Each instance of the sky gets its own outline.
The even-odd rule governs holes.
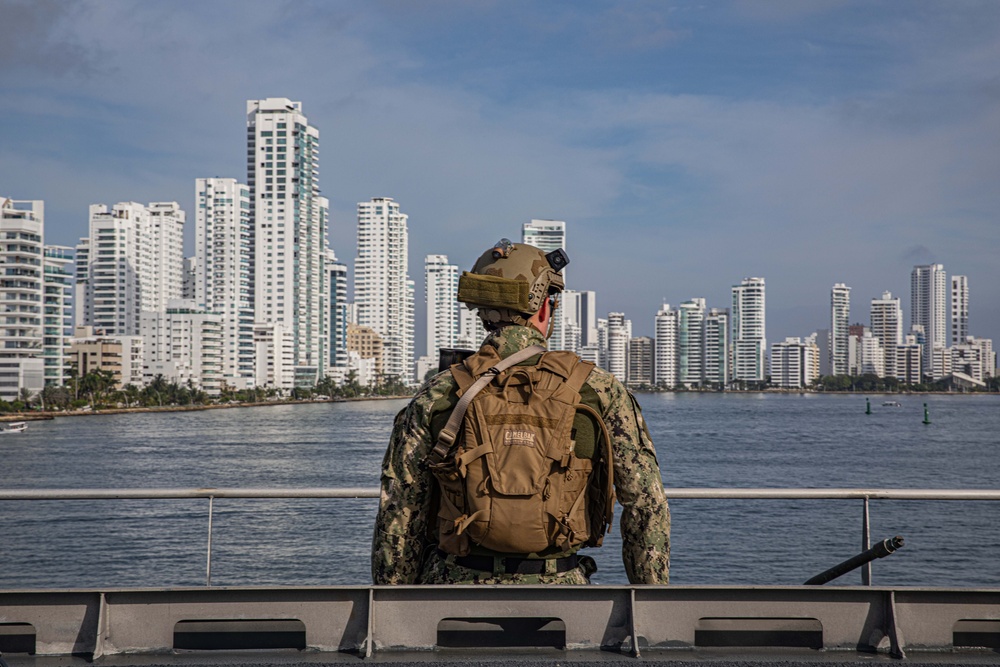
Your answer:
[[[567,221],[570,288],[597,291],[598,312],[625,312],[636,335],[652,335],[654,314],[661,306],[703,296],[711,307],[729,307],[732,286],[748,275],[766,278],[769,343],[830,327],[830,288],[837,282],[851,286],[851,322],[868,323],[870,300],[888,290],[900,297],[909,326],[909,274],[914,264],[936,263],[969,279],[971,334],[1000,340],[1000,3],[989,1],[746,2],[443,0],[396,2],[165,0],[0,0],[0,197],[45,200],[46,243],[73,245],[87,233],[88,206],[95,203],[177,201],[188,211],[187,254],[193,254],[194,181],[201,176],[245,179],[246,100],[280,96],[296,100],[320,134],[320,188],[331,203],[330,240],[339,259],[352,266],[356,251],[356,203],[378,196],[393,197],[409,217],[409,275],[416,282],[418,354],[423,351],[423,257],[442,253],[464,270],[501,236],[519,240],[522,223],[534,218]]]

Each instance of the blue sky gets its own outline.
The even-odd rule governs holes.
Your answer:
[[[658,306],[704,296],[711,307],[729,306],[729,287],[747,275],[767,278],[769,340],[804,335],[829,325],[829,291],[834,282],[852,286],[852,321],[867,322],[869,300],[891,289],[909,317],[909,274],[914,263],[941,262],[949,273],[969,275],[972,333],[1000,339],[1000,3],[990,2],[500,2],[297,2],[0,0],[0,196],[46,200],[47,242],[72,245],[84,233],[90,203],[179,201],[192,218],[195,177],[245,177],[245,100],[267,97],[295,98],[321,133],[320,188],[331,201],[331,245],[351,265],[355,251],[355,203],[376,196],[393,196],[410,217],[410,274],[417,284],[420,328],[424,254],[443,253],[463,268],[499,236],[518,237],[521,223],[535,217],[568,221],[571,287],[597,290],[599,311],[625,311],[637,334],[650,334]]]

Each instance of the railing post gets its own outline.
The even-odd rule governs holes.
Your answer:
[[[863,502],[863,523],[862,546],[862,552],[867,551],[870,547],[870,527],[869,504],[869,497],[864,495]],[[861,572],[862,576],[862,584],[866,586],[871,586],[871,561],[862,566]]]
[[[206,586],[211,586],[212,545],[213,508],[214,496],[210,495],[209,498],[208,521],[207,555],[206,570]]]

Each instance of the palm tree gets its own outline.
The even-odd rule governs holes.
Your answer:
[[[35,394],[32,390],[26,387],[22,387],[18,393],[18,399],[26,405],[28,405]]]
[[[131,407],[139,402],[141,394],[140,389],[132,383],[125,385],[122,390],[123,396],[127,407]]]

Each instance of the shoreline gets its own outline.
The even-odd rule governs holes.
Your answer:
[[[58,417],[84,417],[104,415],[142,413],[175,412],[188,412],[221,409],[267,407],[274,406],[331,403],[341,403],[365,401],[411,399],[412,396],[376,396],[366,397],[343,398],[317,401],[309,399],[253,402],[230,404],[195,405],[179,406],[168,406],[117,408],[109,408],[97,410],[38,411],[0,414],[0,423],[26,421],[45,421],[54,419]]]
[[[84,417],[100,415],[167,412],[188,412],[221,409],[267,407],[271,406],[308,404],[411,399],[413,396],[367,396],[365,397],[343,398],[317,401],[308,399],[254,402],[231,404],[113,408],[85,411],[78,410],[64,411],[38,411],[0,414],[0,423],[53,420],[58,417]],[[647,395],[666,394],[719,395],[784,394],[846,396],[956,396],[1000,396],[1000,393],[986,392],[948,392],[944,391],[920,392],[829,392],[807,391],[796,389],[768,389],[748,391],[651,391],[631,390],[637,394]]]

